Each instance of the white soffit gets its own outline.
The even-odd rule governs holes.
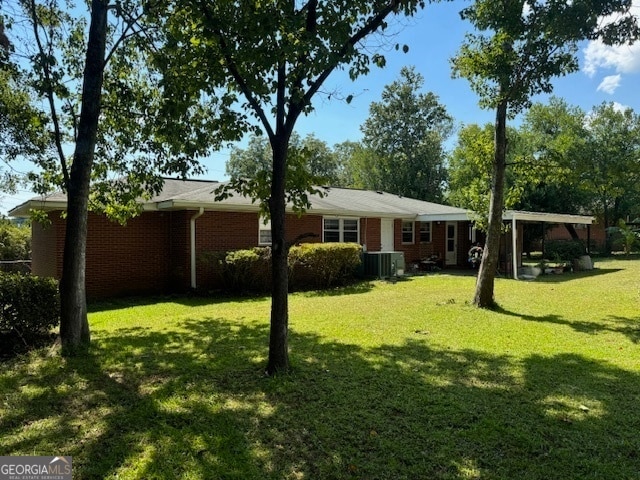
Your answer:
[[[563,224],[563,223],[574,224],[581,224],[590,225],[594,223],[594,217],[588,216],[568,214],[533,212],[508,210],[503,215],[503,220],[510,220],[540,222]]]

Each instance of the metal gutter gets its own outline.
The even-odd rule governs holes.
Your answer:
[[[199,211],[190,218],[190,252],[191,274],[191,288],[195,290],[197,288],[196,271],[196,221],[199,217],[203,215],[204,211],[204,207],[200,207]]]

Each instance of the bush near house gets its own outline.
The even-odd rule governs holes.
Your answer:
[[[51,329],[58,326],[60,321],[59,312],[59,296],[57,282],[53,279],[21,274],[8,274],[0,273],[0,339],[3,355],[7,355],[30,346],[39,344],[41,340],[51,338]]]
[[[245,250],[237,250],[228,252],[220,262],[220,269],[225,289],[238,293],[247,291],[252,292],[262,292],[270,290],[271,280],[271,249],[268,247],[257,247]]]
[[[298,287],[327,288],[347,282],[353,279],[357,268],[361,263],[362,248],[359,244],[351,243],[328,243],[324,244],[304,244],[292,247],[289,253],[289,263],[293,273],[293,284]]]
[[[570,262],[574,259],[584,255],[586,251],[584,245],[581,241],[573,240],[557,240],[555,241],[550,241],[545,243],[545,250],[544,254],[547,259],[555,261],[561,261]]]
[[[333,244],[304,244],[292,247],[289,254],[290,290],[303,290],[313,288],[329,288],[336,285],[342,285],[353,280],[357,268],[361,262],[361,246],[357,244],[341,243]],[[245,250],[237,250],[228,252],[217,260],[225,289],[235,292],[266,292],[271,290],[271,249],[267,247],[256,247]]]

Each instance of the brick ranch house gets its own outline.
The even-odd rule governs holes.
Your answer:
[[[89,213],[86,264],[87,296],[93,299],[127,295],[186,291],[191,288],[211,289],[217,287],[209,254],[270,244],[270,226],[260,219],[258,205],[241,196],[234,196],[222,201],[215,201],[213,190],[221,184],[215,181],[166,179],[162,192],[142,205],[142,213],[123,226],[110,221],[103,215]],[[404,253],[407,264],[436,256],[444,268],[467,267],[467,253],[477,236],[466,209],[406,198],[388,193],[331,187],[324,197],[311,197],[311,207],[301,218],[292,212],[287,213],[287,238],[291,240],[309,232],[316,236],[303,240],[307,242],[357,242],[367,251],[399,251]],[[9,215],[26,218],[31,209],[46,211],[51,223],[46,227],[34,221],[32,228],[32,272],[38,276],[61,277],[65,221],[60,215],[66,208],[66,195],[58,193],[43,197],[36,197],[14,208]],[[523,212],[506,212],[505,220],[516,222],[517,215],[522,216]],[[511,241],[518,251],[522,250],[518,241]],[[504,244],[506,253],[510,244],[505,237]]]

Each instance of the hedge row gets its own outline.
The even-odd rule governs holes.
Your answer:
[[[0,274],[0,333],[9,334],[16,334],[26,340],[48,332],[59,324],[60,320],[59,313],[59,296],[57,282],[53,279],[21,274]]]
[[[289,253],[289,263],[292,274],[292,283],[301,287],[329,288],[333,286],[343,284],[353,280],[357,269],[361,263],[362,246],[355,243],[335,243],[317,244],[310,243],[292,247]]]
[[[556,240],[554,241],[549,241],[545,243],[545,250],[544,254],[547,259],[555,261],[562,261],[569,262],[576,258],[586,254],[586,250],[584,245],[581,241],[575,240]]]
[[[295,246],[290,249],[288,258],[289,268],[289,290],[302,290],[312,288],[329,288],[337,285],[341,285],[353,280],[357,269],[361,262],[361,246],[354,243],[318,243]],[[267,247],[257,247],[252,249],[231,251],[222,256],[212,255],[210,258],[217,262],[224,286],[228,289],[235,292],[266,292],[271,290],[271,249]]]

